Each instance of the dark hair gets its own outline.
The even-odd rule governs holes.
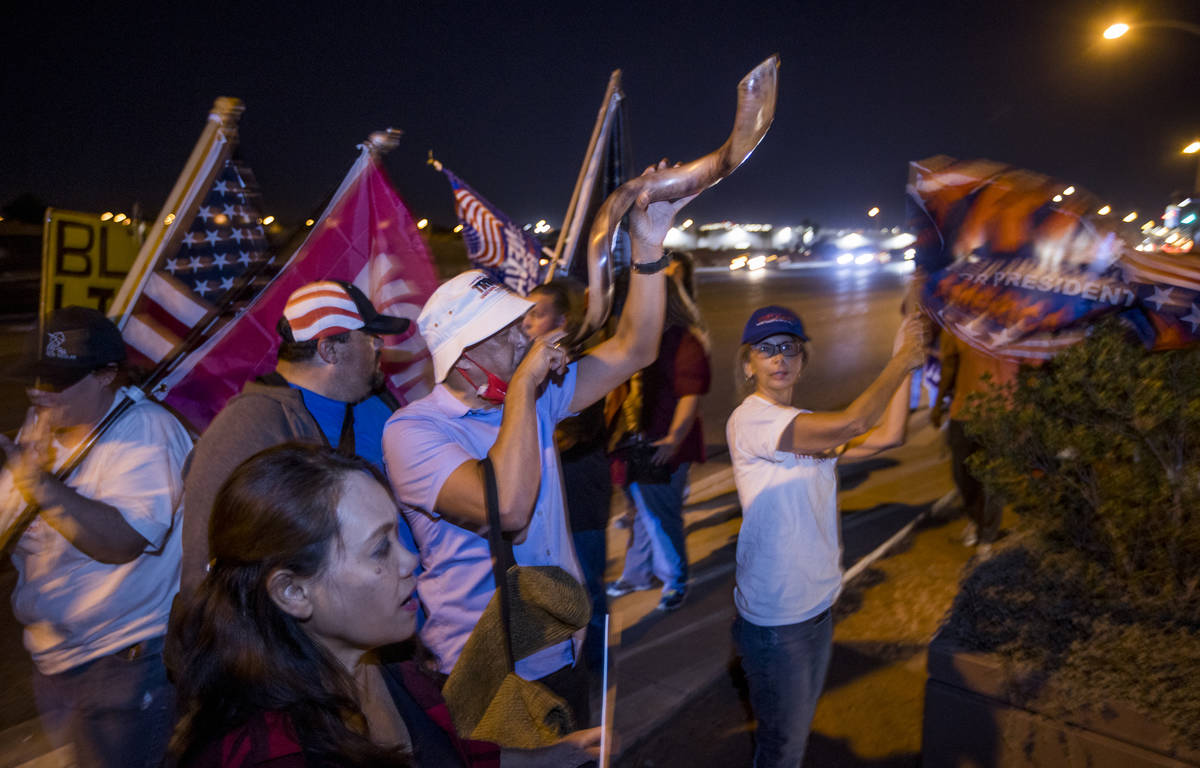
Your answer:
[[[585,289],[576,279],[568,277],[557,277],[546,283],[540,284],[531,289],[528,296],[545,295],[551,297],[556,312],[564,318],[564,327],[568,338],[573,338],[583,322],[586,309]]]
[[[277,353],[277,360],[292,362],[305,362],[316,356],[319,343],[321,339],[313,339],[306,341],[289,341],[291,334],[286,318],[281,316],[277,323],[277,330],[282,340]],[[337,343],[344,343],[349,342],[351,331],[341,333],[324,337]]]
[[[307,578],[322,571],[341,535],[336,510],[349,474],[365,472],[388,488],[377,468],[360,458],[343,456],[324,446],[290,443],[260,452],[239,466],[222,486],[215,499],[208,535],[213,564],[193,596],[176,608],[182,615],[171,623],[166,658],[177,686],[181,716],[172,738],[171,751],[183,766],[229,732],[264,712],[285,712],[305,753],[315,764],[360,765],[410,765],[402,752],[378,747],[369,740],[353,681],[342,665],[304,631],[299,621],[279,608],[268,593],[269,577],[281,568]]]

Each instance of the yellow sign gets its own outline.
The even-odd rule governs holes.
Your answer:
[[[140,246],[136,232],[137,225],[127,219],[102,221],[100,215],[48,208],[44,224],[41,309],[43,315],[61,307],[73,305],[91,307],[105,313],[133,264]]]

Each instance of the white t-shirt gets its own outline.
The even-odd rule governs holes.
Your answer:
[[[24,643],[42,674],[56,674],[166,632],[171,602],[179,587],[181,556],[181,526],[177,517],[182,493],[181,471],[193,444],[185,429],[162,405],[146,400],[134,405],[100,437],[66,484],[85,497],[116,507],[127,523],[150,543],[142,554],[131,562],[111,566],[85,556],[39,516],[26,530],[11,554],[19,577],[12,596],[14,615],[25,626]],[[0,516],[7,522],[25,507],[22,497],[13,485],[10,471],[0,475]],[[56,466],[66,462],[68,452],[55,445]]]
[[[729,417],[726,432],[743,518],[736,551],[735,603],[742,618],[761,626],[781,626],[805,621],[832,606],[841,589],[841,549],[837,499],[836,459],[805,456],[776,450],[781,435],[801,410],[777,405],[755,394],[746,398]]]

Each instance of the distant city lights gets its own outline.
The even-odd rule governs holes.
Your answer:
[[[106,211],[100,215],[100,221],[107,221],[111,220],[115,215],[111,212]]]
[[[1107,215],[1112,212],[1111,206],[1106,204],[1096,211],[1098,215]]]
[[[311,218],[309,218],[305,220],[305,226],[307,227],[311,227],[315,224],[315,220]]]
[[[1069,186],[1061,193],[1065,196],[1070,196],[1076,192],[1076,188],[1073,186]]]
[[[867,211],[867,216],[873,218],[879,215],[880,211],[880,207],[874,206]]]
[[[454,234],[455,233],[461,233],[464,228],[462,224],[461,223],[456,225],[453,229]]]
[[[429,222],[427,218],[422,218],[415,224],[419,230],[423,230],[428,226]]]
[[[1133,211],[1126,215],[1122,220],[1127,223],[1131,223],[1135,221],[1138,217],[1137,211]]]
[[[264,217],[261,222],[263,226],[269,226],[275,222],[275,218],[273,215],[269,215]]]

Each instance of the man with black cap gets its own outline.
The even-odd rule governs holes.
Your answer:
[[[220,486],[240,463],[261,450],[294,440],[326,443],[345,453],[361,456],[383,469],[381,438],[384,423],[399,404],[380,384],[380,335],[401,334],[410,326],[407,319],[379,314],[366,296],[353,284],[337,281],[318,281],[302,286],[290,295],[276,329],[282,338],[275,372],[246,384],[241,394],[230,400],[199,439],[185,480],[182,595],[189,595],[204,577],[209,559],[207,539],[212,503]],[[404,526],[400,537],[416,551]]]
[[[180,528],[177,511],[182,493],[181,472],[192,444],[187,432],[172,415],[154,401],[140,399],[109,424],[74,470],[62,481],[55,475],[96,426],[117,406],[125,349],[118,329],[97,310],[69,306],[52,314],[35,340],[37,348],[17,370],[31,384],[27,392],[32,405],[16,443],[0,435],[7,462],[0,476],[0,509],[3,530],[8,530],[24,509],[33,505],[39,513],[20,536],[11,554],[20,578],[12,596],[14,615],[25,626],[24,641],[35,662],[34,694],[45,729],[55,747],[72,741],[81,766],[153,766],[162,760],[172,725],[174,697],[161,658],[171,601],[178,589],[180,568]]]

